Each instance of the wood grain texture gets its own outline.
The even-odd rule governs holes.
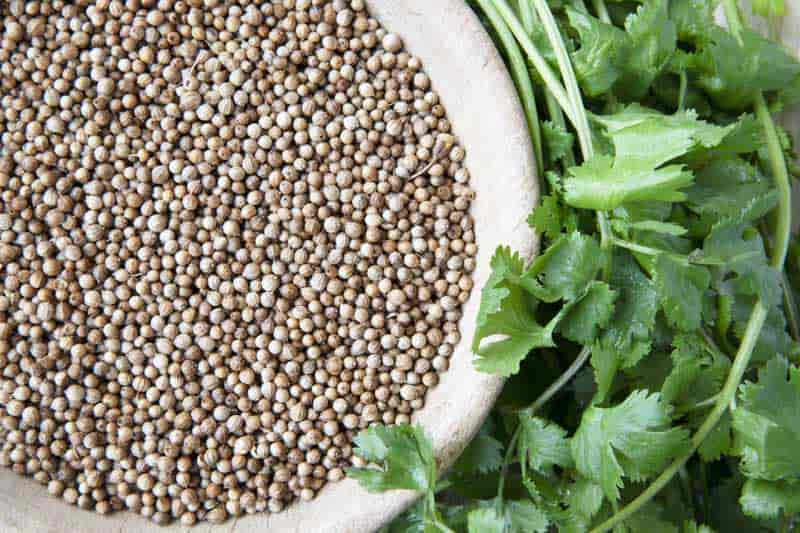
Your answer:
[[[470,346],[481,288],[489,275],[490,256],[501,242],[531,254],[534,240],[525,220],[538,196],[531,145],[515,89],[499,56],[485,31],[463,0],[367,0],[367,4],[386,28],[401,35],[410,51],[421,58],[467,152],[467,163],[477,195],[473,208],[479,250],[474,290],[461,323],[462,341],[452,357],[450,370],[442,376],[440,385],[428,395],[426,407],[415,417],[433,437],[438,458],[444,466],[451,464],[478,429],[503,385],[501,379],[474,371]],[[45,489],[29,479],[16,476],[4,468],[0,472],[0,533],[171,533],[190,530],[194,533],[368,533],[384,525],[413,501],[414,494],[401,491],[378,495],[368,494],[350,480],[328,485],[313,502],[295,504],[283,513],[254,515],[215,526],[203,524],[188,529],[176,525],[160,527],[135,514],[121,512],[106,518],[47,496]]]

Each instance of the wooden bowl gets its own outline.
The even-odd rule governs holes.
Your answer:
[[[425,408],[415,417],[433,437],[439,462],[446,467],[458,456],[484,420],[501,388],[502,379],[479,373],[473,368],[470,345],[482,287],[489,274],[489,261],[496,247],[503,243],[530,254],[535,240],[525,221],[539,194],[530,141],[516,91],[491,40],[463,0],[367,0],[367,4],[386,29],[401,34],[409,51],[421,58],[445,106],[456,133],[464,145],[476,195],[473,210],[479,249],[474,289],[461,322],[462,339],[440,384],[428,395]],[[125,511],[104,517],[78,508],[47,495],[44,486],[0,468],[0,533],[139,533],[179,531],[241,533],[319,533],[372,532],[388,522],[412,502],[415,494],[401,491],[377,495],[366,493],[352,479],[327,485],[313,502],[292,504],[284,513],[252,515],[217,526],[202,523],[190,529],[176,525],[160,527],[142,517]]]

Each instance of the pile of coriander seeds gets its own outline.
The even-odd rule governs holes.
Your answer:
[[[476,249],[468,171],[444,109],[418,59],[368,13],[364,0],[7,0],[0,7],[0,465],[44,484],[50,494],[100,514],[129,509],[161,523],[219,522],[249,513],[280,511],[295,500],[311,500],[327,481],[341,480],[352,463],[353,436],[373,423],[407,423],[446,369],[459,337],[461,309],[471,292]]]

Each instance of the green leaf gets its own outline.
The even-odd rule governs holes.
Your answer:
[[[521,427],[518,448],[520,461],[525,462],[534,470],[543,474],[547,473],[555,466],[567,467],[572,465],[572,459],[570,455],[569,441],[566,437],[566,431],[554,424],[526,413],[520,413],[519,420]]]
[[[386,529],[385,533],[439,533],[439,530],[429,522],[425,522],[424,509],[422,503],[418,502],[392,522]]]
[[[692,174],[679,165],[660,166],[681,156],[698,147],[710,148],[720,144],[735,126],[724,128],[710,124],[698,119],[695,111],[686,111],[668,115],[637,105],[630,105],[620,112],[612,115],[595,116],[593,120],[603,125],[614,146],[615,156],[599,155],[568,171],[569,176],[564,183],[566,203],[574,207],[587,209],[610,210],[628,202],[656,201],[671,202],[686,200],[686,195],[679,190],[688,186],[693,182]]]
[[[391,427],[377,425],[362,431],[357,435],[354,441],[356,445],[355,454],[366,460],[378,464],[379,468],[353,468],[348,471],[348,475],[357,480],[368,492],[381,492],[394,489],[404,489],[420,491],[432,491],[436,480],[436,466],[432,443],[425,433],[421,426],[400,425]]]
[[[584,12],[568,7],[566,11],[570,25],[579,33],[580,47],[578,51],[572,53],[571,57],[577,78],[583,91],[590,97],[597,97],[609,91],[621,75],[628,57],[631,53],[631,41],[628,34],[614,26],[600,21]]]
[[[698,57],[698,68],[701,73],[697,81],[708,93],[716,104],[722,108],[734,111],[742,111],[750,107],[757,92],[779,90],[791,85],[800,72],[800,63],[794,58],[779,44],[764,38],[755,32],[746,28],[741,31],[742,45],[729,33],[719,27],[711,27],[709,31],[710,43]]]
[[[531,501],[518,500],[520,501],[510,501],[505,506],[506,516],[509,527],[507,533],[547,533],[550,523],[546,514]]]
[[[617,350],[602,340],[595,343],[592,348],[590,363],[595,372],[595,381],[597,385],[597,390],[593,402],[600,403],[604,402],[607,396],[610,391],[615,377],[622,364],[622,357]]]
[[[599,386],[594,401],[603,402],[618,369],[632,367],[650,352],[658,305],[658,296],[655,285],[651,279],[645,275],[629,252],[617,250],[613,258],[610,286],[617,294],[616,307],[614,315],[606,330],[592,347],[591,363],[595,370],[595,379]]]
[[[599,245],[595,238],[576,232],[560,237],[539,257],[535,261],[525,276],[526,280],[531,279],[532,283],[526,283],[525,287],[538,298],[546,302],[554,302],[560,300],[574,300],[584,293],[590,282],[594,280],[601,267],[602,256]]]
[[[504,517],[500,516],[495,508],[487,506],[476,509],[470,512],[468,516],[468,533],[505,533],[506,525]]]
[[[565,338],[581,344],[589,344],[594,341],[598,334],[599,330],[606,327],[614,314],[614,304],[617,294],[604,282],[592,281],[584,294],[565,316],[559,327],[559,331]]]
[[[661,390],[663,400],[679,409],[689,409],[698,403],[712,397],[719,392],[730,368],[730,361],[726,358],[710,352],[706,343],[698,334],[679,334],[672,340],[675,348],[671,354],[672,368],[662,385]]]
[[[752,355],[753,362],[764,362],[779,354],[794,355],[798,353],[798,343],[794,342],[787,330],[786,318],[782,310],[777,307],[770,307],[768,311],[768,315],[760,334]],[[741,296],[736,298],[732,309],[734,322],[733,331],[737,338],[743,340],[748,320],[754,306],[755,299],[751,297]]]
[[[528,224],[540,234],[551,240],[557,239],[562,233],[562,228],[564,227],[563,214],[564,208],[557,197],[550,195],[542,197],[539,205],[535,207],[528,219]]]
[[[800,456],[797,452],[800,447],[800,370],[781,357],[777,357],[769,361],[758,373],[758,383],[747,383],[741,386],[739,394],[740,404],[733,414],[733,427],[738,440],[742,458],[742,470],[750,477],[774,481],[800,476]]]
[[[706,37],[708,28],[715,24],[713,13],[715,5],[715,0],[671,0],[669,4],[669,14],[670,18],[675,24],[678,37],[681,41],[692,43],[702,43]]]
[[[581,209],[611,210],[625,203],[657,200],[675,202],[686,200],[686,194],[679,191],[692,183],[694,177],[679,165],[670,165],[656,170],[652,165],[629,159],[615,160],[609,156],[599,155],[577,167],[573,167],[568,170],[569,176],[564,180],[565,200],[569,206]]]
[[[477,473],[483,474],[500,469],[503,463],[503,444],[493,437],[491,435],[487,428],[487,424],[484,424],[476,437],[472,440],[456,462],[452,468],[453,472],[462,475],[467,475]]]
[[[572,454],[579,473],[600,484],[607,498],[612,501],[618,500],[624,476],[639,482],[658,473],[673,457],[685,449],[689,433],[684,429],[670,427],[670,408],[661,401],[659,394],[649,394],[645,391],[634,391],[618,406],[608,408],[590,407],[584,413],[579,427],[571,443]]]
[[[711,275],[707,268],[690,264],[684,259],[677,258],[663,253],[657,258],[655,266],[655,283],[659,294],[659,298],[668,321],[674,326],[683,331],[694,331],[700,327],[702,320],[702,302],[704,294],[710,285]]]
[[[633,103],[615,115],[596,116],[595,120],[604,125],[614,145],[616,158],[640,162],[641,164],[656,167],[686,154],[691,150],[698,147],[712,148],[720,144],[734,129],[735,125],[720,127],[698,119],[697,114],[694,110],[681,111],[672,115],[665,115],[657,111],[646,108]]]
[[[523,279],[523,264],[521,258],[506,247],[499,247],[491,263],[493,271],[482,293],[482,300],[478,314],[476,334],[473,340],[473,349],[477,354],[476,367],[483,372],[508,376],[518,372],[520,363],[533,348],[554,346],[552,335],[561,317],[555,319],[545,327],[539,325],[534,316],[535,303],[529,293],[524,290],[521,285],[533,279]]]
[[[693,521],[688,521],[683,524],[682,533],[715,533],[713,529],[706,525],[699,525]]]
[[[649,0],[637,9],[636,13],[625,19],[625,28],[631,40],[630,53],[627,58],[625,74],[616,82],[615,91],[624,98],[634,100],[642,98],[647,92],[653,82],[669,63],[677,45],[677,30],[675,25],[669,18],[667,0]]]
[[[800,512],[800,485],[783,482],[774,482],[750,479],[746,481],[743,487],[741,497],[739,501],[745,514],[757,519],[764,519],[777,518],[781,516],[791,516]]]
[[[769,195],[775,199],[774,192],[770,192],[771,186],[769,182],[758,175],[755,167],[739,157],[725,157],[713,159],[695,174],[695,182],[687,191],[689,197],[687,204],[693,211],[706,217],[714,224],[726,217],[734,217],[745,211],[755,198]]]
[[[549,163],[552,165],[562,159],[573,150],[574,140],[574,135],[567,131],[563,126],[556,124],[551,121],[542,121],[540,125],[544,142],[546,156]]]
[[[600,511],[603,501],[603,492],[599,485],[583,477],[578,477],[575,481],[566,485],[564,489],[565,495],[563,499],[566,507],[559,501],[549,511],[560,533],[584,533],[590,529],[592,518]]]
[[[731,418],[729,413],[725,413],[718,423],[698,448],[698,452],[703,461],[708,462],[718,461],[723,455],[729,455],[731,452],[732,441],[731,434]]]

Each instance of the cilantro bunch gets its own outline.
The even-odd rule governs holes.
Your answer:
[[[728,29],[715,25],[715,0],[591,1],[565,0],[474,0],[474,5],[505,56],[527,116],[545,196],[528,220],[542,240],[542,252],[530,263],[509,247],[499,247],[492,260],[492,275],[484,288],[473,346],[479,371],[510,377],[501,398],[484,427],[450,472],[438,472],[430,441],[420,427],[371,427],[356,438],[357,452],[374,466],[350,471],[368,490],[411,489],[424,494],[419,503],[390,527],[388,531],[546,532],[662,531],[681,532],[793,530],[800,507],[800,359],[800,243],[791,234],[792,143],[772,116],[800,96],[800,63],[779,44],[747,28],[735,0],[722,0]],[[752,7],[771,22],[784,11],[783,1],[761,0]]]

